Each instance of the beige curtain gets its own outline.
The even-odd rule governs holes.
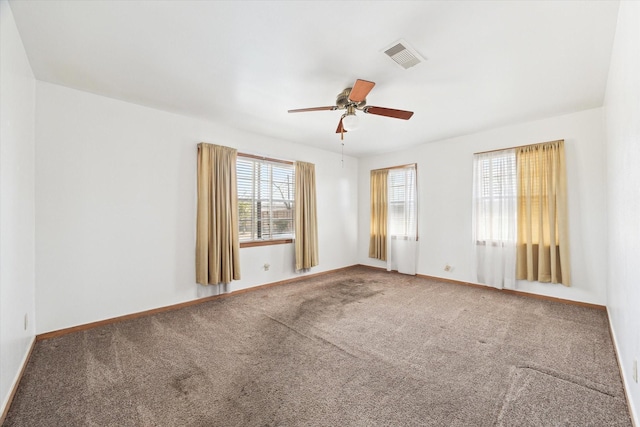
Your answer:
[[[317,212],[316,203],[315,164],[296,161],[295,169],[295,250],[296,270],[308,269],[318,264]]]
[[[566,179],[564,145],[564,140],[550,142],[516,148],[518,185],[518,220],[516,278],[531,281],[559,283],[570,286],[570,273]]]
[[[369,257],[387,261],[387,209],[388,189],[387,182],[389,169],[383,169],[381,170],[372,170],[370,177],[370,197],[371,201],[370,232]]]
[[[203,143],[199,143],[198,148],[197,187],[198,187],[196,245],[196,282],[203,285],[226,283],[240,279],[238,228],[237,190],[236,177],[236,164],[237,150],[226,147]]]

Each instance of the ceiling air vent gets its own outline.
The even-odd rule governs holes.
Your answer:
[[[403,40],[399,40],[388,47],[383,52],[391,58],[391,59],[403,68],[406,69],[410,68],[424,61],[424,60],[415,50],[409,46],[407,42]]]

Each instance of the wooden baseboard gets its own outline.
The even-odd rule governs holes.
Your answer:
[[[71,327],[40,334],[36,335],[36,341],[53,338],[76,332],[123,321],[134,319],[159,313],[176,310],[187,307],[256,290],[299,281],[319,276],[346,270],[358,267],[363,267],[374,270],[387,272],[386,269],[362,264],[358,264],[317,273],[304,275],[266,284],[239,290],[224,294],[207,297],[167,306],[157,308],[116,317]],[[417,274],[417,277],[449,283],[474,287],[533,298],[598,309],[602,310],[606,310],[605,306],[569,300],[530,293],[508,289],[497,289],[489,286],[439,277]],[[390,274],[400,274],[396,272],[388,272]]]
[[[28,350],[23,360],[21,368],[12,385],[10,392],[6,401],[0,417],[0,425],[3,424],[9,411],[11,405],[23,376],[32,354],[36,342],[36,338],[33,338],[30,345]]]
[[[570,300],[531,293],[509,289],[499,289],[486,285],[439,277],[420,274],[416,274],[416,277],[443,282],[467,286],[505,293],[537,299],[556,302],[601,310],[606,310],[606,306],[601,305]],[[359,266],[377,270],[388,271],[383,268],[359,264]],[[393,271],[389,274],[401,274]]]
[[[124,315],[89,323],[44,333],[36,335],[36,341],[46,340],[76,332],[83,331],[102,326],[124,321],[152,315],[164,312],[177,310],[183,308],[219,299],[238,295],[244,293],[308,279],[353,268],[356,267],[354,265],[317,273],[304,275],[266,284],[260,285],[223,294],[211,296],[176,304]]]
[[[486,285],[460,281],[425,275],[417,275],[420,277],[440,281],[468,286],[515,295],[537,299],[556,302],[606,311],[606,306],[595,304],[565,299],[543,295],[526,292],[510,289],[499,289]]]

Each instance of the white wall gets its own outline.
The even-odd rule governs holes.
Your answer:
[[[195,284],[194,260],[195,242],[196,144],[201,141],[234,147],[242,152],[316,163],[320,263],[310,274],[352,265],[356,261],[357,231],[357,161],[347,156],[342,169],[340,155],[231,129],[215,123],[172,114],[38,81],[36,117],[36,286],[37,332],[40,333],[178,303],[215,293],[215,288]],[[235,290],[294,277],[293,244],[240,249],[242,280],[232,283],[228,290]],[[262,269],[265,263],[272,265],[269,271]]]
[[[35,81],[9,5],[6,0],[0,0],[0,220],[0,401],[2,405],[0,413],[4,410],[10,390],[16,379],[35,334],[35,290],[34,267],[35,240],[34,185],[34,137]],[[25,315],[29,317],[29,324],[25,327],[24,323]]]
[[[607,147],[608,223],[608,309],[626,388],[630,397],[636,425],[640,427],[640,385],[632,379],[633,359],[640,361],[640,285],[638,267],[640,246],[640,77],[640,2],[621,2],[619,11],[617,29],[613,49],[605,102]]]
[[[469,282],[477,282],[472,269],[473,249],[472,240],[472,153],[554,140],[564,139],[566,149],[572,273],[573,283],[571,287],[554,284],[519,281],[516,288],[521,291],[602,305],[606,303],[606,228],[603,109],[594,109],[573,114],[499,128],[479,133],[422,145],[413,149],[361,159],[359,166],[359,230],[358,261],[363,264],[384,267],[384,263],[368,257],[369,223],[369,175],[371,169],[418,162],[419,222],[419,244],[418,273]],[[445,263],[454,267],[452,272],[444,272]]]

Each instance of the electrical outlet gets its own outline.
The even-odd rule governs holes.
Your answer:
[[[446,264],[444,268],[444,271],[449,272],[450,272],[454,269],[453,268],[451,265],[447,264]]]
[[[270,264],[266,263],[265,263],[263,267],[265,271],[268,271],[270,267]]]
[[[634,359],[633,364],[633,379],[637,384],[638,380],[638,374],[637,363],[637,359]]]
[[[29,314],[25,313],[24,318],[24,330],[26,331],[28,327],[28,315]]]

